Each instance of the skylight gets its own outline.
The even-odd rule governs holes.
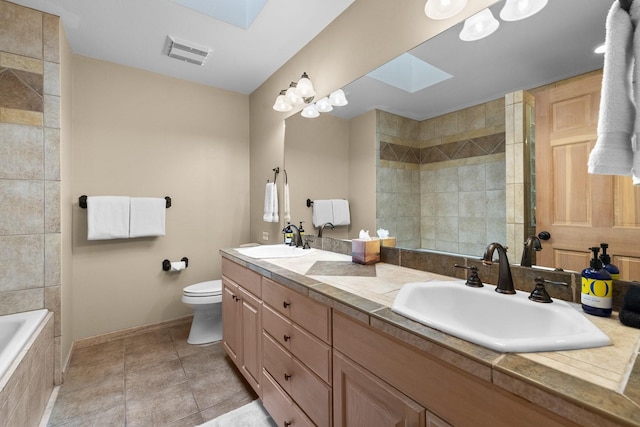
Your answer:
[[[410,93],[414,93],[453,77],[444,71],[408,53],[405,53],[383,65],[367,74],[367,76]]]
[[[219,0],[215,1],[197,0],[171,0],[173,2],[192,9],[196,11],[214,18],[244,29],[248,29],[251,25],[264,6],[267,0]]]

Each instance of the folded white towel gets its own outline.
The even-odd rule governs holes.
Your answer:
[[[333,209],[331,200],[316,200],[313,202],[312,215],[312,222],[315,228],[319,227],[328,222],[333,222]]]
[[[344,226],[350,224],[350,215],[349,204],[348,200],[342,199],[331,199],[333,215],[333,220],[332,222],[334,226]]]
[[[166,200],[163,198],[133,197],[130,200],[130,214],[129,237],[134,238],[138,237],[157,236],[165,236],[165,222]]]
[[[632,136],[634,130],[635,108],[631,98],[631,69],[633,61],[633,27],[629,13],[621,8],[618,1],[614,1],[609,11],[606,22],[606,51],[604,61],[603,77],[596,144],[589,157],[588,170],[590,174],[619,175],[631,175],[633,163]]]
[[[129,197],[123,196],[91,196],[87,198],[87,236],[88,240],[100,240],[124,238],[129,238]]]
[[[629,13],[632,24],[635,28],[633,38],[633,47],[632,49],[634,58],[633,89],[635,105],[636,106],[634,146],[632,172],[634,186],[640,186],[640,31],[639,27],[640,19],[640,2],[636,1],[631,4]]]
[[[289,190],[289,186],[287,182],[286,181],[284,185],[283,200],[284,210],[283,214],[283,218],[284,222],[291,222],[290,201]]]
[[[279,222],[278,205],[277,187],[275,182],[267,182],[265,188],[264,209],[263,220],[266,222]]]

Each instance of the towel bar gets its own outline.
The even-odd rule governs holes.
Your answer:
[[[79,207],[85,209],[87,208],[87,195],[83,195],[79,197]],[[171,206],[171,197],[167,196],[165,196],[166,204],[166,208],[170,208]]]
[[[306,201],[306,205],[307,207],[311,207],[312,206],[314,202],[311,199],[307,199]]]

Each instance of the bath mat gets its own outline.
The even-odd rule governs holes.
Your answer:
[[[200,427],[277,427],[276,423],[272,419],[264,408],[259,400],[255,400],[243,406],[200,425]]]

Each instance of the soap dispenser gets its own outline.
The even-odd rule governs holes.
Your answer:
[[[303,224],[303,221],[300,221],[299,228],[299,232],[301,239],[304,236],[305,232],[305,231],[302,224]]]
[[[602,263],[598,257],[599,247],[593,247],[589,248],[593,253],[593,257],[590,262],[590,266],[582,271],[581,278],[582,287],[581,300],[583,310],[589,314],[603,317],[607,317],[611,316],[612,308],[612,281],[610,273],[604,269]]]
[[[613,280],[619,280],[620,272],[618,267],[612,264],[611,265],[611,260],[610,256],[605,251],[609,248],[607,243],[601,243],[600,246],[602,249],[602,254],[600,255],[600,259],[603,265],[603,268],[609,272]]]
[[[290,226],[292,224],[289,222],[287,222],[287,226],[285,227],[283,231],[284,235],[284,243],[288,245],[290,245],[293,239],[293,231]]]

